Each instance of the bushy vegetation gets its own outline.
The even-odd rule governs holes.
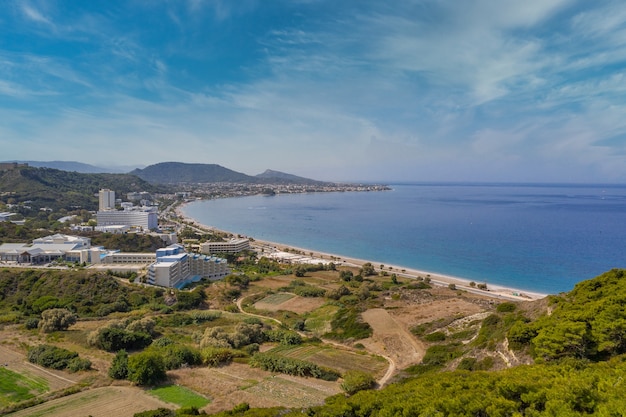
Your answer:
[[[46,333],[57,331],[67,330],[67,328],[75,323],[77,318],[75,314],[64,308],[52,308],[42,312],[41,318],[38,322],[38,328],[42,331]]]
[[[303,280],[292,280],[288,286],[282,287],[278,290],[280,291],[293,293],[299,296],[306,297],[323,297],[327,291],[319,287],[306,284]]]
[[[78,353],[51,345],[43,344],[29,349],[27,357],[30,362],[45,367],[58,370],[66,369],[73,373],[81,370],[87,370],[91,368],[91,361],[79,357]]]
[[[347,393],[351,395],[356,393],[356,392],[373,388],[375,385],[375,381],[371,374],[367,373],[363,371],[355,370],[351,370],[346,372],[343,376],[343,380],[341,384],[342,389]]]
[[[141,349],[149,345],[152,341],[154,334],[154,321],[148,317],[143,319],[132,321],[120,321],[110,322],[107,326],[101,327],[88,335],[88,343],[92,346],[111,352],[116,352],[120,350],[134,350]]]
[[[165,380],[166,378],[166,367],[161,355],[155,352],[148,352],[142,352],[132,355],[128,359],[128,379],[138,385],[155,385]]]
[[[52,308],[67,308],[80,317],[88,317],[103,316],[113,311],[126,311],[139,308],[149,303],[163,303],[163,289],[137,286],[125,286],[121,284],[114,278],[102,272],[37,269],[23,269],[5,268],[0,270],[0,312],[20,312],[22,316],[38,316],[42,311]]]
[[[626,353],[626,315],[623,310],[626,299],[626,275],[624,270],[614,269],[598,277],[579,283],[570,293],[552,297],[551,313],[533,322],[517,321],[507,334],[515,347],[528,347],[536,361],[552,361],[568,357],[595,360],[603,360],[615,355]]]
[[[311,362],[301,360],[287,357],[267,352],[269,353],[258,353],[253,356],[250,362],[251,366],[260,368],[267,371],[283,373],[296,376],[311,377],[331,381],[337,380],[340,376],[339,372],[331,369],[321,367]]]
[[[362,320],[360,316],[360,312],[355,308],[347,307],[341,307],[335,314],[331,322],[331,332],[325,334],[324,337],[344,341],[349,339],[354,340],[364,339],[371,336],[373,331],[370,325]]]

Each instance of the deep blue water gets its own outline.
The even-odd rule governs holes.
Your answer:
[[[553,293],[571,290],[577,282],[594,277],[612,268],[626,266],[626,186],[547,185],[411,184],[392,186],[393,191],[377,192],[323,193],[244,197],[194,202],[184,208],[185,215],[210,226],[259,239],[345,256],[371,260],[375,264],[396,265],[531,291]]]

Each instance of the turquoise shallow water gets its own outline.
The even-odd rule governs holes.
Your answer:
[[[397,265],[536,292],[553,293],[570,290],[577,282],[596,276],[612,268],[626,266],[626,186],[593,185],[409,184],[392,185],[393,191],[378,192],[321,193],[232,198],[194,202],[182,209],[185,215],[207,225],[264,240],[345,256],[371,260],[377,263]]]

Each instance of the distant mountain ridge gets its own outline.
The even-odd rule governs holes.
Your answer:
[[[87,174],[114,173],[127,173],[138,177],[152,184],[201,183],[216,183],[220,182],[235,183],[264,184],[268,183],[281,184],[316,185],[333,184],[328,182],[315,180],[269,169],[260,174],[252,176],[229,169],[217,164],[170,162],[164,162],[151,165],[144,168],[136,168],[129,172],[122,169],[105,168],[74,161],[5,161],[26,164],[31,167],[40,168],[49,168],[63,171]]]
[[[175,162],[164,162],[148,166],[142,169],[135,169],[129,173],[135,175],[142,179],[151,183],[162,184],[189,183],[212,183],[221,182],[238,183],[261,184],[266,183],[297,184],[325,184],[321,181],[317,181],[293,175],[271,170],[267,170],[261,174],[252,176],[235,171],[216,164],[187,163]]]

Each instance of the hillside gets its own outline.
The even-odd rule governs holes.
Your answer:
[[[268,170],[261,174],[252,176],[238,172],[232,170],[216,164],[209,164],[170,162],[164,162],[148,166],[143,169],[135,169],[129,173],[135,175],[151,183],[158,184],[193,183],[217,183],[221,182],[228,183],[262,184],[324,184],[324,182],[309,179],[276,171]]]
[[[325,182],[310,179],[278,171],[268,169],[261,174],[257,174],[255,177],[268,182],[277,183],[306,184],[322,184]]]
[[[97,194],[100,188],[109,188],[122,195],[131,191],[137,191],[158,192],[158,188],[133,175],[127,174],[85,174],[48,168],[20,167],[0,172],[0,198],[2,202],[15,204],[28,201],[30,206],[36,210],[45,207],[55,210],[64,209],[69,210],[79,208],[89,210],[97,210],[98,206]]]
[[[255,178],[229,169],[216,164],[193,164],[174,162],[164,162],[148,166],[142,169],[135,169],[129,173],[135,175],[151,183],[160,184],[192,183],[227,182],[250,183],[256,182]]]

